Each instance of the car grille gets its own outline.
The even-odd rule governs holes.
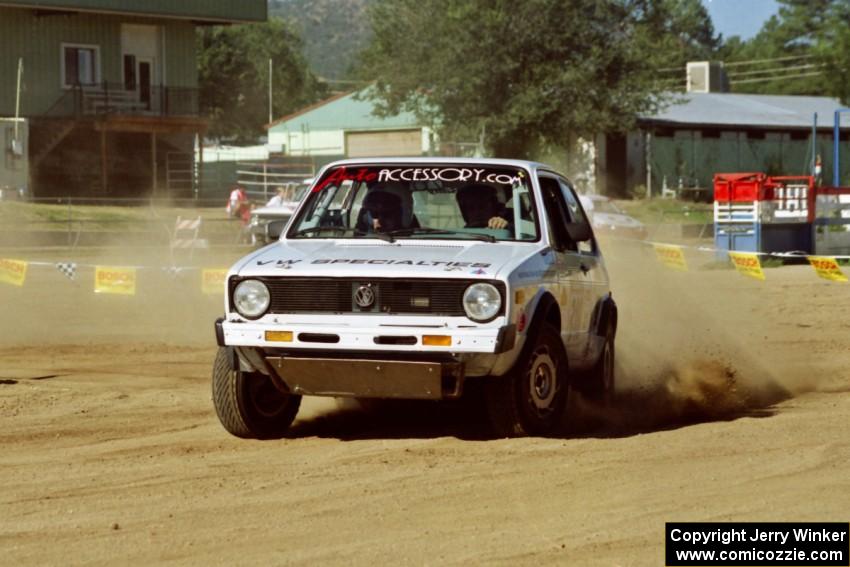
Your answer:
[[[397,279],[365,278],[309,278],[287,277],[258,277],[270,290],[271,302],[268,313],[276,314],[297,313],[371,313],[394,314],[427,314],[451,316],[465,316],[462,301],[464,292],[469,285],[483,280]],[[366,309],[355,304],[354,295],[358,288],[365,285],[371,287],[375,294],[375,303]],[[235,287],[243,278],[231,278],[229,287],[231,296]],[[498,288],[504,300],[505,286],[501,282],[489,281]]]

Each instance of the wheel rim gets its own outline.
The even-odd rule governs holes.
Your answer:
[[[246,375],[246,389],[251,407],[261,416],[267,418],[275,418],[285,410],[286,406],[287,396],[273,385],[270,379],[264,376]]]
[[[528,399],[531,410],[539,417],[547,417],[554,409],[554,402],[560,387],[556,365],[547,348],[541,348],[536,351],[533,357],[526,376],[528,388]]]

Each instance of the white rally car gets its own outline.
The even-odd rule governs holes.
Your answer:
[[[614,391],[614,345],[618,317],[604,261],[580,202],[568,180],[544,164],[513,160],[432,158],[347,160],[333,163],[321,170],[281,239],[244,257],[231,268],[226,279],[225,316],[215,323],[219,348],[212,375],[214,404],[220,421],[229,432],[243,438],[281,437],[294,420],[303,395],[366,398],[448,399],[461,397],[466,382],[481,380],[490,421],[497,436],[545,435],[561,422],[570,385],[601,402],[609,401]]]

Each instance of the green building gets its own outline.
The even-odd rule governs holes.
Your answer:
[[[823,97],[780,95],[759,95],[709,92],[670,95],[669,103],[657,113],[641,117],[636,130],[624,136],[609,136],[597,141],[597,178],[601,193],[616,196],[627,196],[639,186],[649,186],[653,195],[660,195],[663,189],[686,193],[694,191],[710,198],[714,173],[747,172],[762,172],[773,175],[810,175],[813,155],[822,156],[824,184],[831,184],[833,176],[833,120],[835,111],[841,107],[839,100]],[[850,184],[850,116],[844,115],[840,138],[841,184]],[[813,135],[814,115],[817,114],[817,139]]]
[[[271,146],[278,148],[287,156],[313,156],[324,162],[346,157],[401,156],[423,156],[434,152],[437,142],[434,132],[422,123],[411,111],[385,117],[377,116],[374,112],[375,108],[366,91],[340,94],[279,119],[268,125],[268,139]]]
[[[190,196],[193,187],[195,138],[204,134],[207,124],[199,115],[195,33],[196,26],[259,22],[267,20],[266,0],[18,0],[0,3],[0,119],[0,138],[5,158],[0,169],[0,186],[18,183],[24,170],[29,195],[36,198],[71,195],[109,198],[155,196]]]

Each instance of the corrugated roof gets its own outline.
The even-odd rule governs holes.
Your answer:
[[[373,115],[374,105],[370,100],[357,100],[355,97],[363,93],[360,91],[337,96],[276,121],[269,125],[269,132],[297,131],[346,130],[367,130],[413,128],[423,126],[413,113],[405,112],[384,119]]]
[[[671,95],[667,106],[656,114],[643,116],[640,121],[674,125],[727,126],[769,128],[811,128],[813,113],[818,112],[818,127],[824,128],[832,127],[834,111],[843,107],[838,100],[826,97],[783,95],[769,95],[726,93],[678,93]],[[282,118],[269,125],[269,131],[371,130],[419,127],[423,125],[412,112],[404,112],[391,117],[381,118],[373,114],[374,104],[367,99],[357,100],[360,91],[339,95]],[[842,128],[850,128],[850,115],[842,115]]]
[[[832,127],[834,111],[843,107],[838,100],[825,97],[781,95],[768,95],[721,93],[689,93],[673,95],[668,106],[656,114],[642,117],[640,121],[649,121],[657,123],[754,127],[769,128],[812,128],[813,113],[818,112],[818,127]],[[850,128],[850,115],[842,119],[843,128]]]

